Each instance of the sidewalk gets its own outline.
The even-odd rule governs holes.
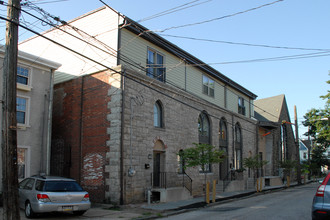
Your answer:
[[[153,203],[149,205],[147,203],[134,205],[121,206],[115,217],[113,212],[105,209],[106,205],[101,205],[104,207],[93,208],[84,214],[81,218],[86,219],[95,219],[95,217],[98,219],[107,219],[109,218],[114,219],[118,218],[123,219],[156,219],[160,217],[164,217],[173,215],[181,213],[197,208],[205,207],[240,198],[256,195],[273,191],[287,189],[287,185],[279,185],[281,186],[265,187],[263,188],[262,192],[257,193],[255,190],[248,190],[232,192],[224,192],[216,195],[216,202],[207,204],[205,203],[204,196],[198,197],[192,199],[179,201],[175,202],[161,203]],[[297,182],[291,182],[290,187],[298,186]],[[312,183],[314,181],[307,181],[306,184]],[[213,196],[210,196],[211,201]]]
[[[205,197],[203,196],[187,200],[180,201],[174,202],[145,205],[141,206],[141,208],[160,211],[179,211],[179,210],[195,208],[206,206]],[[216,195],[215,203],[216,202],[217,203],[228,200],[245,197],[255,194],[257,194],[256,190],[251,189],[249,190],[230,192],[223,192],[219,194]],[[285,185],[279,185],[281,186],[264,187],[261,193],[265,193],[266,192],[276,190],[285,189],[288,187]],[[294,182],[290,184],[290,187],[293,187],[299,185],[295,182]],[[210,199],[212,202],[212,195],[210,195]],[[212,204],[211,201],[210,204]],[[211,191],[210,194],[212,193]]]

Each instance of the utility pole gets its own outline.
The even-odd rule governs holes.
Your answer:
[[[18,179],[17,156],[17,132],[16,109],[16,81],[17,67],[18,45],[18,28],[20,8],[20,0],[8,0],[8,6],[7,11],[9,20],[6,24],[6,45],[3,69],[3,88],[2,99],[3,103],[2,110],[2,141],[1,145],[2,149],[2,175],[3,197],[3,220],[20,220],[18,197]]]
[[[296,150],[297,166],[297,181],[299,185],[302,183],[301,180],[301,171],[300,158],[299,143],[298,128],[297,111],[296,104],[294,107],[295,126],[295,130],[296,142],[295,140],[296,146]]]

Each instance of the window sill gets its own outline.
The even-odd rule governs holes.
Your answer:
[[[30,126],[22,124],[17,124],[17,130],[25,130],[30,127]]]
[[[18,83],[17,84],[17,89],[20,90],[27,91],[31,91],[32,87],[31,86]]]
[[[165,131],[165,128],[163,127],[154,127],[156,130]]]
[[[199,173],[204,175],[205,174],[209,175],[214,173],[210,171],[202,172],[204,171],[199,171]]]

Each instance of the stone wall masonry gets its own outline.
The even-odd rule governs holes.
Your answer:
[[[233,159],[233,131],[232,126],[238,122],[242,126],[243,146],[243,158],[248,156],[249,151],[255,151],[256,143],[256,121],[228,111],[202,99],[185,92],[139,74],[135,79],[141,84],[126,78],[125,83],[126,87],[125,91],[124,128],[123,140],[124,152],[124,186],[125,192],[124,199],[125,203],[132,203],[145,201],[145,193],[147,189],[151,187],[151,175],[153,171],[153,160],[154,146],[157,141],[161,141],[164,145],[164,160],[162,167],[163,171],[170,173],[179,178],[181,176],[177,173],[178,163],[176,154],[181,149],[193,146],[193,143],[198,143],[198,119],[199,115],[202,111],[206,111],[210,116],[212,136],[211,140],[211,144],[215,146],[219,146],[218,134],[220,118],[224,117],[227,121],[229,142],[228,159],[230,163]],[[186,171],[193,180],[193,195],[201,195],[204,182],[204,174],[200,173],[197,168],[190,168]],[[157,100],[160,100],[163,106],[164,122],[164,128],[154,128],[153,113],[154,105]],[[143,96],[143,104],[134,106],[132,129],[130,129],[130,98],[139,95]],[[217,164],[212,166],[212,172],[207,174],[208,180],[219,180],[219,165]],[[132,177],[127,176],[127,171],[131,165],[137,173]],[[130,131],[132,131],[132,149],[130,149]],[[131,77],[135,77],[134,73],[126,72]],[[146,169],[144,164],[149,164],[150,168]],[[132,161],[129,159],[132,151]],[[247,171],[245,175],[247,179]]]
[[[105,168],[109,173],[108,178],[106,178],[107,187],[108,191],[105,192],[106,202],[119,204],[121,200],[121,193],[120,195],[121,187],[121,179],[120,181],[121,173],[120,165],[121,163],[121,125],[122,103],[122,93],[121,82],[122,78],[120,74],[116,73],[111,73],[109,80],[111,87],[108,91],[108,96],[111,97],[111,101],[106,104],[110,110],[109,114],[107,115],[107,119],[110,123],[110,126],[107,131],[110,136],[110,140],[107,142],[107,146],[110,150],[106,157],[109,161],[108,165],[105,166]],[[116,70],[120,70],[120,68]]]

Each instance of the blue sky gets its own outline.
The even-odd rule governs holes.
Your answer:
[[[324,108],[325,102],[318,96],[326,94],[330,86],[325,82],[330,79],[329,73],[330,67],[330,32],[329,27],[330,15],[328,11],[330,7],[330,1],[324,0],[286,0],[282,1],[270,0],[174,0],[159,1],[141,0],[102,0],[116,10],[136,21],[142,20],[158,13],[186,4],[184,9],[145,21],[141,21],[142,25],[155,32],[192,54],[257,95],[258,99],[285,94],[291,118],[294,122],[294,105],[297,106],[299,130],[299,137],[308,129],[302,126],[303,115],[312,108]],[[50,14],[67,21],[104,5],[98,0],[31,0],[38,6],[42,8]],[[31,27],[40,32],[49,28],[36,23],[31,19]],[[0,44],[4,44],[5,29],[3,20],[0,24]],[[288,59],[287,56],[305,55],[313,53],[312,57],[297,59]],[[31,36],[27,31],[20,30],[20,41]],[[5,7],[1,5],[0,12],[2,16],[6,14]],[[285,59],[276,59],[270,62],[268,58],[285,57]],[[174,28],[185,24],[194,24],[185,27]],[[23,14],[24,21],[29,21],[29,17]],[[291,49],[276,48],[273,47],[286,47]],[[214,21],[196,24],[208,20]],[[251,45],[264,45],[272,47],[257,46]],[[196,40],[186,39],[187,36]],[[249,46],[236,43],[250,44]],[[168,28],[167,31],[159,32]],[[30,12],[36,14],[35,10]]]

